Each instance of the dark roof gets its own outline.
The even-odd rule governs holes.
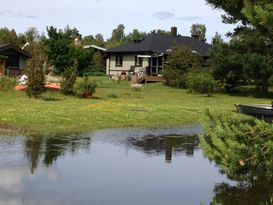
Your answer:
[[[208,57],[211,46],[211,45],[202,42],[197,39],[189,37],[183,36],[176,36],[157,34],[151,34],[142,40],[138,42],[132,42],[113,48],[106,50],[106,53],[130,53],[141,52],[146,53],[144,52],[162,53],[166,54],[168,50],[172,47],[176,45],[184,45],[192,48],[193,51],[195,51],[204,57]]]
[[[3,51],[4,52],[10,49],[15,51],[19,53],[23,56],[29,58],[31,58],[31,55],[28,51],[24,50],[17,46],[12,44],[1,44],[0,47],[0,55]]]

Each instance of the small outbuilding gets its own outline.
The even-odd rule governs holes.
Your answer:
[[[0,46],[0,75],[11,76],[17,76],[22,74],[24,69],[26,68],[26,62],[30,57],[31,59],[31,54],[28,52],[15,45],[11,44],[3,44],[1,45]]]

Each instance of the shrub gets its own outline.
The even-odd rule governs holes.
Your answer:
[[[42,53],[41,52],[41,45],[36,43],[34,43],[30,45],[32,57],[28,62],[27,69],[26,68],[27,82],[26,84],[27,86],[26,92],[29,97],[39,98],[44,91],[45,91],[45,86],[44,88],[45,82],[45,73],[43,67],[44,58]]]
[[[27,84],[26,92],[29,97],[32,97],[37,98],[41,97],[41,95],[45,90],[45,86],[44,88],[45,82],[45,78],[44,73],[42,68],[29,68],[27,71],[28,80],[26,86]]]
[[[179,88],[184,88],[185,86],[185,79],[186,73],[190,70],[200,68],[202,64],[202,62],[201,57],[191,51],[193,50],[183,45],[181,46],[173,47],[171,52],[170,52],[166,61],[166,63],[163,67],[163,76],[165,79],[168,86]]]
[[[90,68],[85,69],[85,73],[84,71],[83,76],[87,77],[88,76],[106,76],[105,69],[105,68],[99,65],[93,65],[95,66],[91,66]]]
[[[77,80],[74,87],[74,92],[80,97],[87,98],[91,98],[95,92],[96,91],[97,83],[93,80],[87,77],[82,78]]]
[[[63,73],[62,78],[63,76],[63,80],[61,82],[61,88],[60,92],[65,95],[72,95],[74,93],[73,88],[77,78],[77,72],[76,67],[70,67],[72,68],[67,68]]]
[[[7,91],[13,89],[17,82],[15,78],[8,77],[2,76],[0,76],[0,91]]]
[[[188,88],[190,92],[197,93],[206,94],[209,96],[214,92],[216,87],[217,83],[213,78],[212,75],[206,72],[191,72],[187,74],[186,81],[187,88]]]

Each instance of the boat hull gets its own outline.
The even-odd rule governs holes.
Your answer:
[[[258,117],[273,117],[273,109],[271,104],[237,104],[235,105],[236,107],[238,112],[243,114],[250,115]]]

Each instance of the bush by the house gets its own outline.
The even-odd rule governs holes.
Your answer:
[[[164,76],[167,85],[172,87],[183,88],[186,86],[185,81],[186,73],[193,69],[197,69],[201,67],[201,58],[197,54],[193,53],[191,49],[185,46],[176,46],[178,47],[173,47],[172,50],[169,55],[164,66],[163,78]]]
[[[0,91],[7,91],[13,89],[17,82],[15,78],[8,77],[2,76],[0,76]]]
[[[187,88],[188,88],[190,92],[195,93],[207,94],[209,97],[215,91],[217,84],[217,83],[209,72],[189,72],[187,75],[186,80]]]
[[[71,67],[69,68],[68,68],[64,71],[62,76],[63,78],[61,82],[61,88],[60,92],[65,95],[72,95],[74,93],[73,88],[77,78],[77,72],[76,67]]]
[[[80,97],[87,98],[91,98],[95,92],[96,91],[97,83],[93,80],[87,77],[83,77],[85,78],[78,79],[75,84],[74,87],[74,93]]]

